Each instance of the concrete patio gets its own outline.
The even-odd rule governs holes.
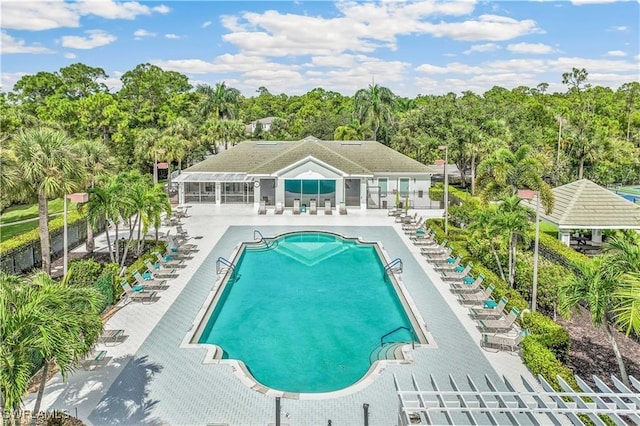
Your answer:
[[[478,384],[486,374],[498,382],[504,376],[517,386],[521,386],[521,375],[535,382],[518,356],[503,352],[486,352],[479,347],[480,333],[465,307],[461,306],[433,269],[385,210],[377,211],[349,210],[349,215],[292,215],[290,210],[281,215],[274,215],[272,210],[261,216],[252,208],[245,206],[194,204],[182,223],[200,249],[162,293],[159,301],[149,305],[130,303],[120,309],[108,322],[107,328],[126,330],[127,340],[115,346],[103,347],[111,358],[108,365],[91,371],[77,370],[65,384],[58,375],[48,383],[42,409],[63,409],[90,424],[190,424],[267,425],[275,422],[275,397],[252,390],[238,379],[228,364],[203,364],[205,350],[179,347],[216,280],[215,261],[219,256],[228,257],[240,241],[253,241],[253,231],[258,228],[265,237],[292,230],[326,230],[381,242],[390,258],[401,257],[404,263],[402,279],[435,341],[437,348],[415,348],[411,364],[390,364],[366,387],[336,398],[319,400],[311,398],[282,399],[283,425],[326,425],[330,419],[333,425],[363,425],[363,404],[369,404],[369,425],[391,425],[397,422],[398,401],[393,380],[394,373],[404,388],[409,388],[413,375],[423,387],[428,388],[431,375],[441,384],[448,384],[450,376],[464,388],[468,375]],[[442,210],[418,211],[418,216],[442,217]],[[27,408],[33,405],[34,394],[26,398]],[[107,244],[99,239],[95,245],[102,248]]]

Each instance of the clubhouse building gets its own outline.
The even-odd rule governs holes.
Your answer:
[[[309,206],[313,199],[318,205],[323,207],[328,199],[333,209],[343,205],[350,208],[367,209],[381,209],[394,207],[398,199],[403,204],[408,201],[410,208],[428,208],[431,204],[428,194],[433,172],[430,168],[376,141],[323,141],[311,136],[299,141],[244,141],[233,147],[184,170],[174,181],[178,183],[179,203],[252,204],[257,208],[262,200],[266,206],[280,205],[286,208],[293,208],[295,198],[304,206]]]

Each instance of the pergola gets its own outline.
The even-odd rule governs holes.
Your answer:
[[[569,246],[571,232],[577,230],[591,230],[591,241],[597,243],[602,242],[602,231],[608,229],[629,229],[640,230],[640,206],[619,196],[595,183],[587,179],[582,179],[565,185],[557,187],[552,190],[555,198],[554,208],[550,214],[540,211],[540,219],[557,226],[559,230],[559,239]],[[536,200],[523,200],[522,204],[532,209],[536,209]]]

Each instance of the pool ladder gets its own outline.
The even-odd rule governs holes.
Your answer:
[[[254,230],[253,239],[255,240],[259,240],[259,241],[264,243],[266,247],[266,248],[270,248],[270,244],[268,240],[263,236],[259,230]]]
[[[232,278],[235,274],[235,265],[230,261],[222,257],[218,257],[216,261],[216,272],[218,275],[222,273],[226,273],[227,271],[231,270],[232,274]]]
[[[402,273],[403,271],[403,263],[401,259],[400,258],[396,258],[390,262],[384,267],[384,271],[382,271],[386,274],[390,271],[394,273]]]

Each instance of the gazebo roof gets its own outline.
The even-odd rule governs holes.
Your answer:
[[[541,211],[540,215],[541,219],[554,224],[561,230],[580,229],[640,229],[640,206],[625,199],[587,179],[583,179],[552,189],[555,199],[553,211],[548,215]],[[535,200],[523,200],[523,204],[535,209],[536,205]]]

